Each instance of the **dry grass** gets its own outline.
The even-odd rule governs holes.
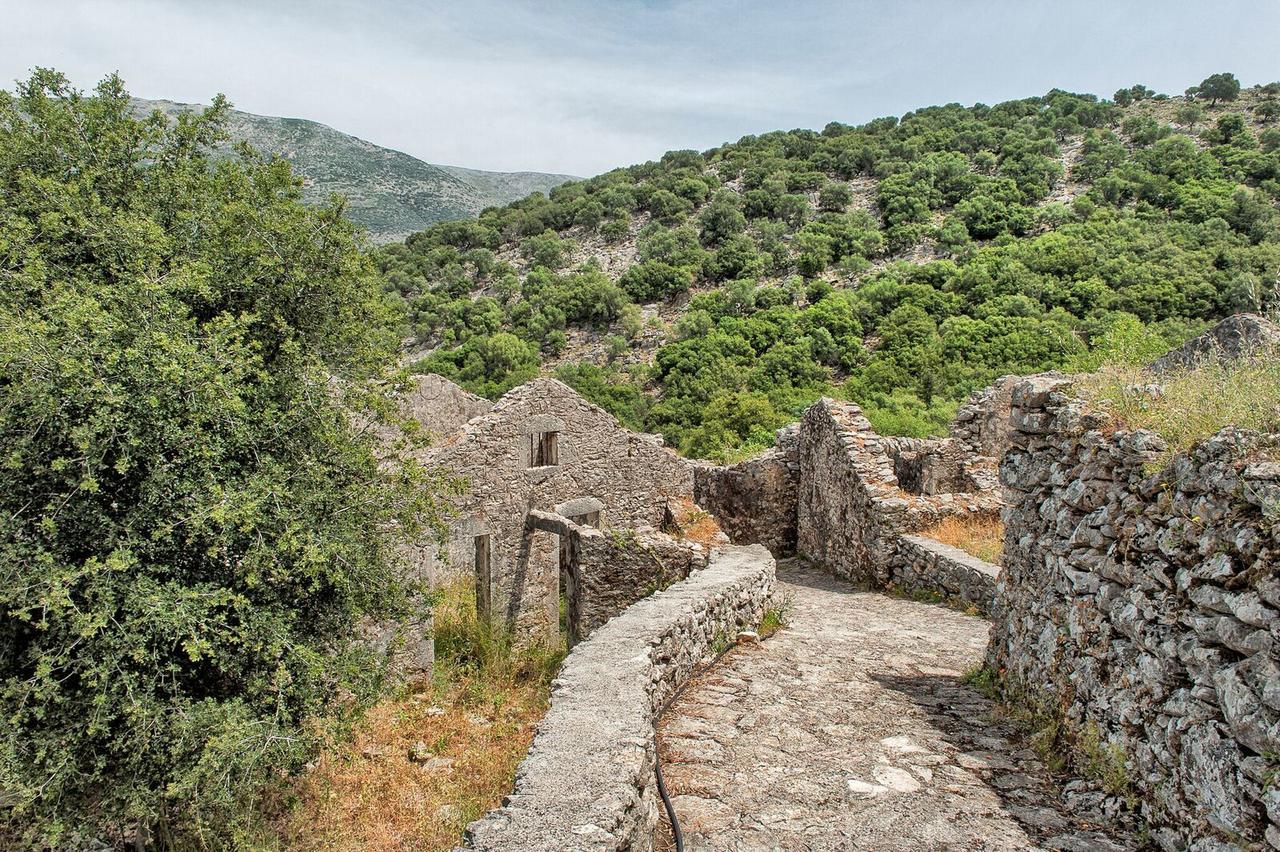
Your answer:
[[[536,726],[547,708],[550,680],[563,654],[557,649],[514,649],[508,637],[477,622],[470,584],[462,582],[445,587],[435,611],[437,654],[435,682],[407,696],[382,701],[365,715],[349,740],[324,752],[309,771],[293,782],[274,824],[282,846],[292,850],[450,850],[456,846],[466,825],[500,803],[512,787],[515,770],[527,752]]]
[[[999,517],[976,515],[949,516],[928,529],[923,530],[920,534],[960,549],[979,559],[994,564],[999,564],[1003,547],[1004,526]]]
[[[689,500],[673,499],[668,502],[669,517],[666,532],[678,538],[694,542],[709,548],[718,546],[724,542],[723,531],[714,517],[708,512]]]
[[[1164,438],[1170,449],[1156,464],[1167,462],[1170,457],[1209,437],[1229,425],[1266,432],[1280,430],[1280,352],[1271,352],[1266,355],[1235,363],[1205,362],[1193,369],[1167,374],[1156,378],[1136,367],[1110,366],[1076,380],[1077,391],[1096,406],[1108,411],[1123,425],[1132,429],[1149,429]]]

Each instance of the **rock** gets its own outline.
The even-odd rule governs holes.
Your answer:
[[[911,793],[919,791],[922,787],[921,782],[908,771],[897,767],[885,766],[874,770],[873,777],[882,786],[899,793]]]
[[[872,798],[882,794],[888,792],[887,788],[878,784],[863,781],[859,779],[850,779],[846,781],[847,788],[852,795],[862,798]]]

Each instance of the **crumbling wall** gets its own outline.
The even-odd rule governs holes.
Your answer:
[[[416,420],[437,440],[443,439],[455,432],[469,421],[492,410],[493,403],[464,389],[447,379],[435,374],[424,374],[412,377],[413,385],[401,398],[400,403],[403,414]]]
[[[759,456],[728,466],[701,465],[695,469],[694,501],[712,514],[732,542],[741,544],[754,543],[764,544],[775,556],[789,555],[795,551],[799,468],[799,436],[798,423],[778,431],[775,447]]]
[[[861,584],[884,587],[894,584],[900,535],[922,530],[946,516],[969,513],[993,514],[999,511],[1001,497],[992,490],[962,493],[914,494],[901,490],[895,471],[894,454],[901,440],[878,436],[857,405],[824,398],[806,410],[800,426],[797,552],[843,577]]]
[[[1020,383],[1012,396],[1013,445],[1000,469],[1008,500],[1003,570],[997,593],[1005,615],[994,623],[988,659],[1011,701],[1037,695],[1063,710],[1068,724],[1077,730],[1097,729],[1103,748],[1119,748],[1125,772],[1155,839],[1164,849],[1235,849],[1263,841],[1280,848],[1280,791],[1274,782],[1280,745],[1280,577],[1277,573],[1280,534],[1280,438],[1226,429],[1155,471],[1147,469],[1165,444],[1149,431],[1126,431],[1072,397],[1066,380],[1041,378]]]
[[[604,852],[650,849],[657,820],[654,723],[661,706],[721,642],[732,641],[738,631],[755,627],[762,619],[774,589],[774,561],[759,545],[747,547],[728,546],[713,552],[709,566],[688,579],[633,605],[572,649],[554,683],[550,707],[517,774],[514,791],[498,809],[467,827],[465,848],[509,852],[548,850]]]
[[[568,594],[570,642],[576,643],[637,601],[684,579],[707,565],[707,550],[697,543],[679,540],[651,527],[616,529],[603,532],[590,527],[574,526],[570,545],[572,554],[568,566],[572,591]]]
[[[464,492],[449,497],[454,513],[438,574],[470,574],[475,570],[474,541],[477,536],[489,536],[488,593],[492,614],[526,638],[550,637],[559,630],[560,544],[557,536],[526,524],[530,510],[550,511],[567,502],[589,499],[599,505],[599,525],[604,529],[661,526],[668,498],[693,498],[693,463],[664,447],[657,437],[630,432],[603,410],[555,379],[539,379],[511,390],[487,413],[472,420],[446,442],[426,453],[424,463],[466,483]],[[554,464],[533,464],[538,438],[555,433]]]
[[[974,393],[958,409],[950,429],[950,436],[963,445],[973,454],[999,459],[1010,445],[1012,432],[1009,421],[1013,388],[1023,379],[1018,376],[1008,375],[1000,378],[990,386]]]

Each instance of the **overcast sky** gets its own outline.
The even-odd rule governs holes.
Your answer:
[[[1234,71],[1246,85],[1280,79],[1280,3],[1275,0],[833,0],[569,0],[565,2],[386,0],[0,0],[0,77],[7,85],[37,64],[59,68],[85,89],[111,70],[120,72],[134,95],[202,103],[220,91],[248,112],[312,119],[431,162],[499,170],[533,170],[587,175],[656,157],[673,148],[705,149],[750,133],[823,125],[832,120],[855,123],[939,102],[992,103],[1058,88],[1102,94],[1138,82],[1175,94],[1216,71]]]

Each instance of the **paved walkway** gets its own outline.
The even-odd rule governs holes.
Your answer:
[[[992,718],[993,703],[957,681],[961,673],[981,660],[987,641],[987,622],[937,606],[857,591],[804,565],[784,562],[779,568],[780,588],[794,597],[790,627],[760,645],[737,648],[682,694],[660,723],[660,754],[689,850],[1118,850],[1132,847],[1097,830],[1104,817],[1081,808],[1069,810],[1035,754],[1018,743],[1014,730]],[[670,848],[664,819],[657,848]]]

